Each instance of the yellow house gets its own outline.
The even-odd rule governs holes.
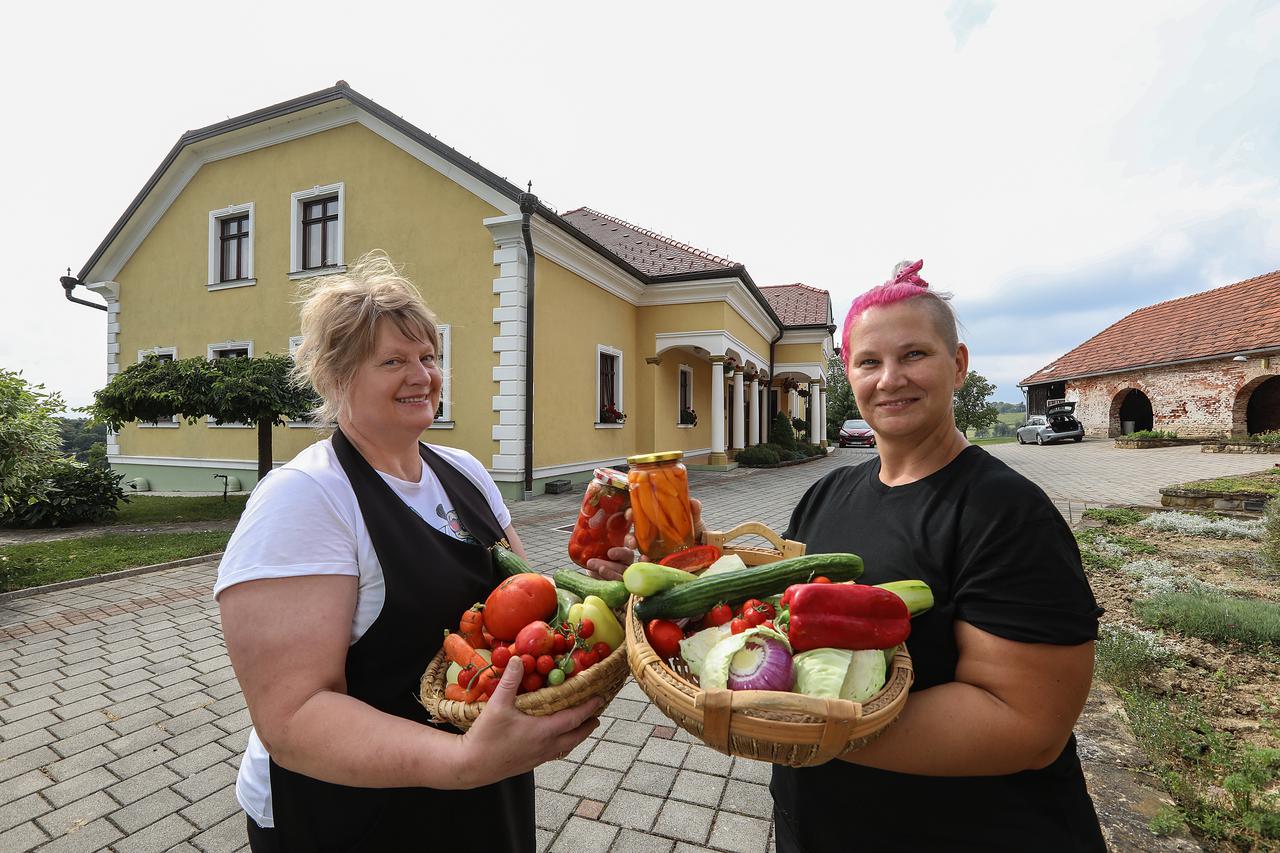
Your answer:
[[[734,451],[767,439],[767,419],[779,409],[810,421],[810,436],[824,436],[826,370],[834,331],[828,293],[802,285],[757,287],[745,267],[587,208],[560,213],[340,82],[336,86],[184,134],[75,278],[107,300],[109,375],[148,355],[215,358],[290,352],[298,345],[297,282],[344,270],[345,263],[376,247],[403,266],[441,320],[446,381],[443,408],[425,440],[465,449],[484,462],[509,499],[538,493],[552,479],[584,480],[596,466],[621,464],[629,454],[679,448],[695,464],[724,468]],[[130,424],[108,441],[108,460],[140,489],[201,491],[221,488],[214,474],[231,474],[247,489],[255,483],[256,431],[247,425]],[[311,426],[291,423],[273,432],[274,459],[283,463],[318,437]]]

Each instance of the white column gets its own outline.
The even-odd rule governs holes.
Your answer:
[[[743,449],[745,432],[744,415],[744,383],[743,368],[739,365],[733,369],[732,402],[733,409],[732,430],[732,449],[737,450]]]
[[[525,314],[528,283],[527,255],[521,231],[522,217],[518,214],[483,219],[494,242],[493,262],[497,270],[492,282],[492,292],[499,296],[499,307],[492,309],[492,351],[499,355],[499,361],[490,373],[499,393],[492,396],[492,410],[498,413],[496,421],[490,424],[491,438],[498,442],[498,452],[492,455],[491,470],[495,480],[524,482],[524,419],[526,415],[525,361],[527,332]]]
[[[112,281],[85,284],[86,289],[96,293],[103,297],[107,303],[106,347],[108,380],[121,370],[119,333],[121,329],[120,318],[119,283]],[[108,459],[121,455],[117,432],[108,431],[106,441]]]
[[[760,426],[760,409],[759,405],[760,399],[758,373],[750,384],[750,393],[748,429],[748,435],[747,442],[749,446],[761,443],[759,438]]]
[[[819,432],[820,420],[820,388],[818,382],[812,382],[809,384],[810,418],[810,443],[815,444],[819,444],[821,440],[821,433]]]
[[[826,448],[828,441],[827,406],[827,390],[825,386],[820,389],[820,407],[819,412],[820,430],[820,445]]]
[[[711,415],[711,450],[708,464],[717,465],[727,464],[728,460],[725,450],[725,429],[724,390],[725,386],[724,365],[724,356],[711,355],[711,383],[710,387],[712,408]]]

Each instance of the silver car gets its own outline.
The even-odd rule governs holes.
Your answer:
[[[1080,442],[1084,434],[1082,425],[1073,415],[1075,406],[1075,402],[1060,402],[1047,406],[1046,415],[1031,416],[1024,425],[1016,430],[1016,436],[1019,444],[1035,443],[1041,445],[1068,440]]]

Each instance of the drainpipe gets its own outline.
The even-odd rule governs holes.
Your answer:
[[[68,275],[60,277],[60,282],[65,292],[65,296],[68,301],[104,311],[108,310],[106,306],[74,297],[72,294],[73,289],[78,285],[83,286],[83,283],[77,278],[70,275],[70,271],[68,268]]]
[[[774,367],[775,361],[775,351],[776,345],[780,340],[783,335],[783,328],[780,326],[778,333],[770,342],[769,353],[769,384],[766,388],[766,399],[764,408],[767,413],[768,406],[772,399],[772,389],[775,379]],[[769,442],[769,429],[773,417],[769,417],[768,423],[764,424],[764,443]]]
[[[521,194],[519,203],[522,216],[521,230],[525,245],[527,258],[526,316],[525,413],[524,436],[524,499],[528,501],[533,495],[533,431],[534,339],[535,257],[531,229],[531,218],[539,201],[531,191],[531,181],[528,191]]]

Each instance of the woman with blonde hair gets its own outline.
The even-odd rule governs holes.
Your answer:
[[[423,444],[418,438],[432,424],[442,389],[437,322],[414,288],[382,254],[365,256],[346,273],[319,279],[304,300],[297,371],[322,397],[318,423],[337,422],[332,437],[315,443],[258,483],[224,554],[214,592],[221,607],[223,634],[254,725],[236,785],[253,851],[388,851],[420,848],[432,835],[460,825],[482,835],[486,850],[534,850],[532,768],[571,749],[594,729],[597,700],[545,717],[525,716],[513,707],[522,667],[513,658],[483,714],[465,735],[433,724],[415,698],[420,676],[461,613],[501,582],[486,548],[504,537],[522,555],[523,549],[496,486],[479,461],[462,450]]]

